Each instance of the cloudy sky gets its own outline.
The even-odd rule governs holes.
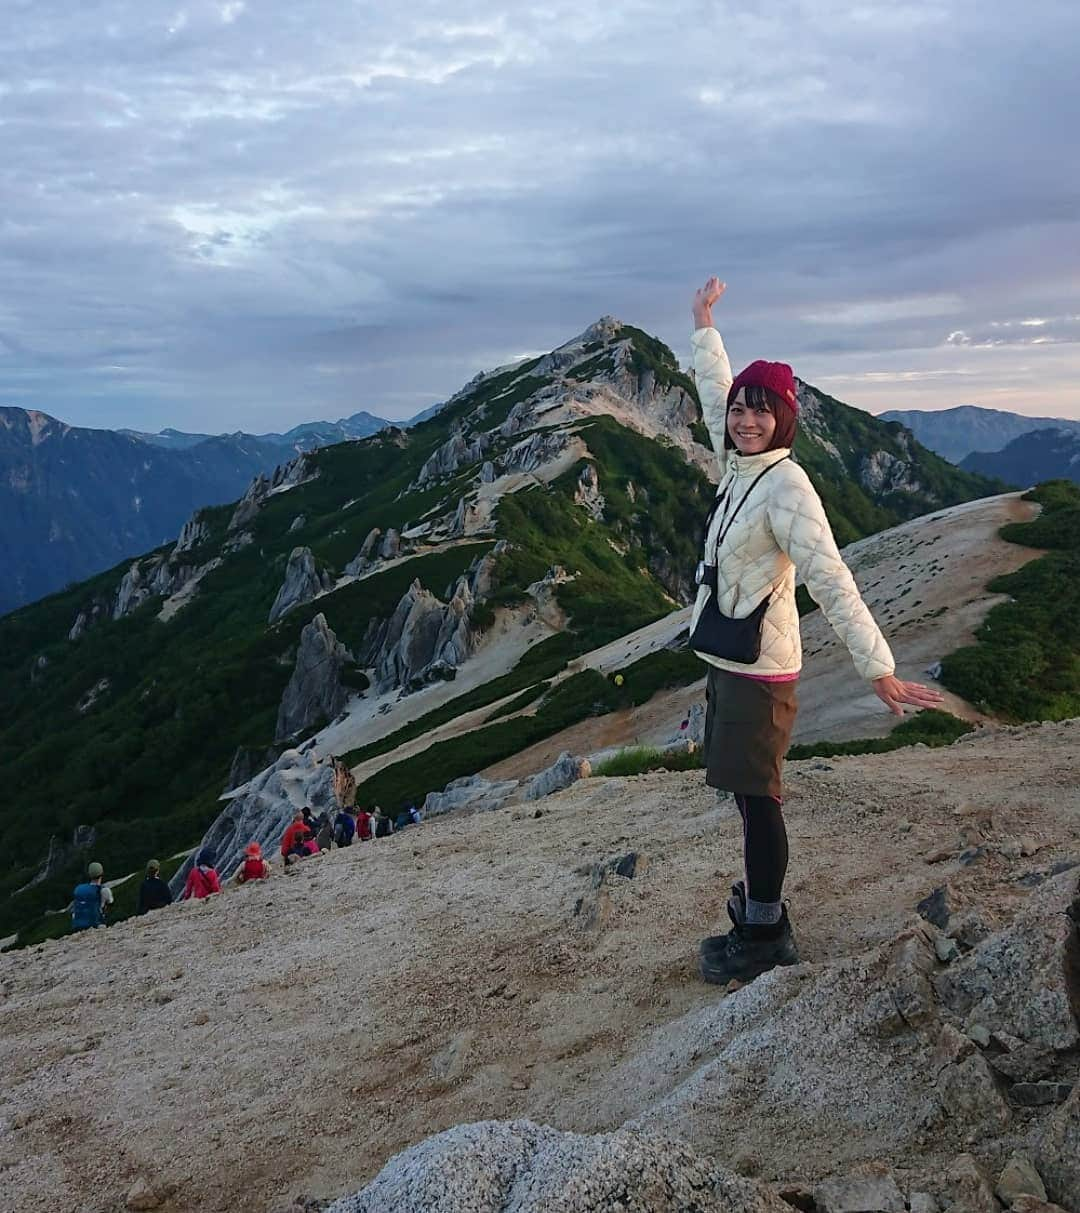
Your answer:
[[[0,403],[40,408],[77,425],[264,431],[361,410],[401,419],[449,395],[479,370],[558,345],[607,312],[658,334],[687,357],[690,292],[710,272],[729,282],[716,318],[736,364],[760,357],[788,359],[802,377],[861,408],[941,408],[963,403],[1080,418],[1080,73],[1080,7],[1071,0],[864,0],[619,0],[498,4],[481,0],[177,0],[3,0],[6,32],[0,56]]]

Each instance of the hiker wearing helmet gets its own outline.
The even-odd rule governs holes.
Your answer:
[[[797,713],[796,684],[801,668],[801,646],[795,596],[796,572],[852,657],[857,671],[894,715],[903,715],[903,704],[926,709],[942,702],[939,692],[896,678],[893,656],[838,551],[820,499],[805,471],[792,458],[799,404],[795,378],[788,364],[756,361],[734,378],[721,337],[713,326],[712,311],[726,286],[713,276],[693,297],[693,363],[704,419],[720,464],[720,482],[708,521],[688,644],[708,666],[705,753],[708,785],[733,793],[742,819],[745,879],[734,884],[728,906],[733,930],[701,941],[698,966],[705,981],[723,985],[733,978],[746,981],[778,965],[796,964],[800,958],[781,892],[789,856],[782,806],[781,769]]]

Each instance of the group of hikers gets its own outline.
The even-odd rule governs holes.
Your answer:
[[[409,804],[393,819],[376,806],[372,811],[351,806],[340,809],[332,821],[327,813],[316,815],[310,806],[297,811],[282,835],[279,851],[286,869],[311,855],[384,837],[421,822],[422,816],[414,804]],[[113,892],[105,882],[103,865],[96,861],[87,865],[87,879],[75,887],[72,908],[72,927],[76,931],[105,925],[108,911],[114,900]],[[202,847],[189,871],[179,900],[200,900],[221,891],[221,878],[216,867],[216,856],[211,848]],[[168,884],[161,876],[161,863],[154,859],[149,862],[137,896],[136,912],[140,915],[170,905],[174,899]],[[269,878],[273,872],[258,842],[252,841],[244,848],[244,857],[231,878],[238,885]]]

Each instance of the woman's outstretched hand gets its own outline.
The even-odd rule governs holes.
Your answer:
[[[694,296],[692,308],[693,316],[696,328],[710,327],[712,323],[711,307],[716,303],[726,290],[726,284],[720,281],[716,276],[709,278],[703,287],[698,289]]]
[[[900,716],[904,714],[901,704],[907,704],[920,709],[938,707],[943,701],[943,696],[939,691],[914,682],[908,682],[898,679],[894,674],[871,681],[876,694],[888,707],[893,714]]]

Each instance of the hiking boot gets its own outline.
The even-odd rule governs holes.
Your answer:
[[[799,964],[799,954],[785,905],[780,922],[773,924],[746,924],[744,918],[745,901],[739,898],[740,886],[733,886],[733,898],[728,902],[728,911],[733,923],[733,929],[725,935],[712,936],[702,940],[699,950],[699,973],[707,983],[723,985],[733,979],[746,982],[775,967]]]

